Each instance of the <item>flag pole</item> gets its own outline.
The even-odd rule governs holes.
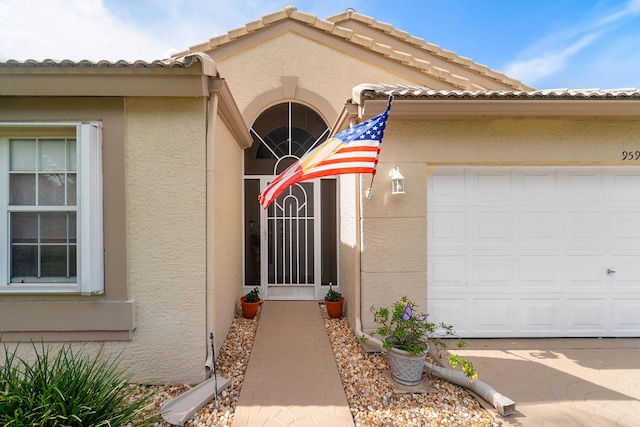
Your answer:
[[[375,176],[375,174],[372,174],[372,177],[371,182],[368,189],[366,190],[365,195],[365,196],[368,200],[371,199],[372,195],[372,190],[373,180]]]
[[[373,181],[375,177],[375,171],[372,175],[371,182],[368,189],[367,189],[365,193],[365,197],[369,200],[372,196],[372,189]],[[394,98],[393,95],[389,95],[388,99],[387,110],[390,110],[391,104]]]

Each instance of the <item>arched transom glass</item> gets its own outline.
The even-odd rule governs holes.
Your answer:
[[[273,106],[266,110],[257,118],[250,131],[254,141],[252,148],[245,153],[245,175],[276,175],[281,172],[328,136],[329,128],[320,115],[310,108],[304,105],[291,102],[287,102]]]

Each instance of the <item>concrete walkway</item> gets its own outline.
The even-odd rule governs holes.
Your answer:
[[[262,306],[262,312],[233,423],[234,427],[306,426],[349,427],[354,425],[319,307],[318,301],[265,301]]]
[[[469,358],[477,369],[481,378],[502,394],[515,401],[517,413],[506,418],[511,426],[559,427],[616,426],[640,427],[640,338],[621,339],[478,339],[468,340],[468,349],[455,352]]]

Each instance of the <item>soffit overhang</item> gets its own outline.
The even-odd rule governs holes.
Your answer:
[[[383,37],[372,34],[361,34],[351,28],[344,27],[310,14],[298,11],[294,6],[287,5],[281,11],[264,16],[260,19],[246,24],[223,35],[212,38],[206,42],[194,46],[175,55],[186,55],[196,51],[206,52],[218,60],[280,34],[285,31],[293,31],[340,50],[335,41],[340,41],[358,49],[361,55],[365,52],[373,53],[377,58],[397,63],[435,81],[440,82],[440,86],[468,90],[494,88],[509,88],[519,90],[532,89],[519,81],[462,57],[400,31],[392,29],[380,34],[394,37],[393,45],[380,42]],[[437,58],[437,65],[425,58]],[[424,78],[419,80],[424,83]]]

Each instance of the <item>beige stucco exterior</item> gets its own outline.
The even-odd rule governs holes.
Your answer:
[[[462,165],[485,166],[596,166],[631,165],[621,160],[621,154],[630,136],[640,131],[640,122],[626,118],[608,117],[558,118],[480,117],[466,118],[407,120],[390,120],[386,133],[374,189],[374,196],[368,201],[361,192],[362,231],[361,280],[363,315],[363,330],[370,331],[376,327],[368,307],[381,306],[404,295],[409,295],[425,310],[427,298],[427,209],[429,201],[427,190],[427,177],[436,173],[439,166]],[[398,165],[405,178],[405,195],[391,195],[387,171]],[[362,189],[368,186],[369,180],[365,177]]]
[[[509,77],[351,11],[322,20],[287,6],[280,11],[182,52],[172,60],[149,64],[98,65],[41,63],[0,66],[0,121],[95,120],[103,123],[103,151],[105,291],[102,295],[13,295],[0,293],[0,326],[4,341],[89,342],[89,347],[122,354],[124,364],[133,370],[135,382],[199,382],[205,378],[209,331],[214,332],[218,350],[235,316],[243,289],[244,226],[243,159],[251,140],[248,130],[260,113],[276,104],[292,100],[313,108],[335,132],[380,113],[388,101],[382,88],[372,99],[360,99],[356,87],[362,83],[391,84],[390,94],[397,88],[369,200],[364,194],[373,181],[370,175],[343,175],[338,178],[338,273],[340,292],[346,297],[345,314],[356,332],[374,329],[370,307],[386,305],[406,294],[425,308],[428,287],[427,270],[427,179],[443,165],[575,166],[592,165],[634,166],[621,160],[620,150],[640,132],[638,100],[536,97],[511,99],[509,93],[532,89]],[[405,177],[406,195],[392,195],[388,173],[397,166]],[[457,91],[455,100],[448,99],[449,91]]]
[[[129,68],[120,69],[123,76],[109,76],[103,81],[98,74],[85,77],[101,87],[111,85],[114,96],[85,98],[64,97],[64,83],[56,97],[10,97],[0,100],[0,121],[9,122],[96,120],[103,124],[103,154],[105,290],[102,294],[90,296],[68,295],[0,294],[0,321],[4,342],[13,347],[16,343],[42,340],[57,348],[60,342],[82,342],[86,351],[97,351],[101,347],[113,354],[120,354],[123,366],[134,374],[133,381],[157,383],[197,383],[206,378],[205,364],[209,350],[209,331],[214,332],[219,349],[233,319],[241,292],[242,262],[242,187],[240,179],[243,150],[250,142],[246,129],[239,120],[240,114],[223,80],[203,75],[203,68],[194,73],[190,66],[164,71],[165,76],[158,80],[158,68],[151,67],[149,76],[136,72],[139,85],[128,86]],[[175,72],[180,90],[167,96],[158,96],[153,83],[168,85]],[[34,70],[5,70],[3,91],[16,90],[11,81],[16,73],[19,80]],[[19,354],[28,357],[33,352],[29,344],[19,345]],[[35,76],[36,92],[39,79],[45,80],[51,77]],[[124,80],[121,87],[116,83],[120,77]]]

